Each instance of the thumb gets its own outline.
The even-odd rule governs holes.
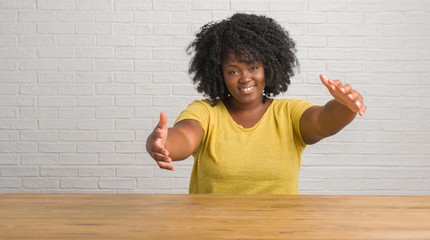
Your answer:
[[[166,113],[162,112],[160,114],[160,119],[158,125],[159,128],[164,129],[162,128],[167,128],[167,117]]]
[[[335,88],[329,81],[329,80],[324,74],[320,74],[320,78],[322,83],[330,90],[334,90]]]

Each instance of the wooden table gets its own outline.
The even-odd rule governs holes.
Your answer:
[[[311,195],[289,196],[265,195],[198,195],[114,194],[2,194],[0,198],[0,239],[166,239],[320,239],[430,239],[430,196],[321,196]]]

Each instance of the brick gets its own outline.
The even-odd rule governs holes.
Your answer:
[[[172,39],[171,41],[172,36],[144,36],[140,37],[136,37],[136,46],[155,47],[166,47],[171,46]]]
[[[90,47],[82,47],[80,48],[76,48],[76,56],[80,58],[112,58],[114,55],[112,48],[108,48],[104,47],[105,48],[97,47],[98,48]]]
[[[116,153],[141,153],[146,151],[146,149],[145,144],[141,143],[115,143]]]
[[[5,95],[16,95],[18,92],[18,85],[14,84],[4,84],[0,83],[0,94]],[[1,63],[1,59],[0,61]]]
[[[309,11],[331,11],[329,12],[338,11],[344,11],[345,9],[345,3],[344,1],[332,0],[321,1],[315,0],[310,0],[308,4],[308,7]]]
[[[97,134],[97,141],[102,142],[129,142],[134,140],[134,135],[133,131],[98,131]]]
[[[33,0],[23,0],[13,1],[3,0],[1,1],[0,2],[0,7],[3,9],[17,9],[15,8],[22,9],[35,9],[36,7],[35,1]]]
[[[76,33],[81,34],[106,34],[108,35],[113,33],[114,29],[113,25],[109,23],[77,23],[76,26]]]
[[[130,154],[120,154],[116,155],[114,154],[100,154],[99,159],[100,164],[103,165],[125,165],[134,164],[134,155]]]
[[[40,59],[36,60],[20,60],[19,63],[19,69],[22,70],[56,70],[57,68],[57,64],[55,60],[47,59]]]
[[[63,108],[59,109],[58,118],[63,119],[93,119],[95,115],[95,111],[94,109],[84,108],[78,108],[76,107],[72,109],[68,108]]]
[[[41,167],[40,172],[42,173],[40,173],[42,177],[73,177],[78,175],[78,168],[74,167]]]
[[[188,57],[184,49],[182,48],[153,48],[152,51],[152,55],[153,59],[158,60],[188,60]]]
[[[215,0],[211,1],[199,0],[193,0],[191,5],[193,10],[229,10],[229,1],[225,0]]]
[[[140,23],[154,23],[159,24],[164,23],[166,24],[171,22],[171,13],[167,12],[159,11],[147,11],[143,12],[135,12],[134,14],[134,18],[135,22]]]
[[[18,46],[36,46],[45,47],[49,46],[50,47],[54,47],[55,45],[55,37],[53,36],[32,35],[31,35],[22,35],[18,36]]]
[[[162,97],[156,96],[154,98],[154,106],[184,106],[188,104],[189,104],[189,99],[188,97],[176,96],[166,96]]]
[[[114,8],[114,0],[94,0],[90,1],[82,0],[76,0],[76,9],[79,10],[97,10],[106,11],[113,10]]]
[[[37,24],[37,31],[38,33],[49,34],[71,34],[75,33],[75,25],[71,23],[48,23],[50,24],[44,23],[41,23]]]
[[[51,189],[60,188],[60,181],[59,179],[51,178],[24,178],[22,182],[22,184],[24,188],[35,189]]]
[[[117,176],[120,177],[152,177],[153,175],[152,167],[142,167],[132,166],[130,167],[118,167],[117,170]]]
[[[92,71],[93,69],[93,64],[92,60],[80,59],[79,60],[75,59],[72,60],[68,59],[61,59],[57,61],[58,67],[59,70],[66,71]]]
[[[363,0],[347,0],[346,3],[346,10],[354,12],[354,11],[363,12],[383,12],[384,7],[384,3],[383,1]]]
[[[75,129],[76,127],[75,121],[73,120],[50,120],[46,119],[48,120],[39,120],[39,128],[42,129]]]
[[[94,165],[98,164],[98,158],[97,154],[60,154],[59,157],[59,163],[62,165]]]
[[[136,188],[136,184],[135,179],[125,178],[114,178],[110,179],[100,179],[99,182],[99,187],[103,189],[132,189]]]
[[[327,23],[332,24],[341,24],[339,23],[348,24],[362,24],[363,22],[364,17],[363,14],[355,13],[328,13],[327,16]]]
[[[37,122],[34,120],[11,120],[7,119],[5,120],[1,120],[0,123],[0,129],[6,129],[13,130],[11,129],[18,130],[28,130],[37,129]]]
[[[96,135],[94,132],[86,131],[62,131],[58,133],[58,139],[61,141],[93,141],[96,139]]]
[[[0,133],[0,141],[5,141],[14,142],[19,141],[19,133],[15,131],[3,130]]]
[[[98,119],[96,120],[77,120],[77,129],[90,130],[109,130],[113,129],[114,124],[113,120],[102,120]]]
[[[19,15],[18,16],[19,22],[53,22],[55,19],[55,12],[43,11],[32,12],[26,11],[19,11]]]
[[[99,46],[135,46],[135,38],[131,36],[110,36],[98,35],[96,39],[96,45]],[[138,46],[137,43],[136,46]]]
[[[114,34],[117,35],[136,35],[140,36],[151,35],[152,33],[151,26],[148,24],[129,24],[117,23],[119,24],[114,24]]]
[[[27,34],[36,33],[36,24],[32,23],[0,23],[0,33],[3,34]]]
[[[2,48],[0,52],[0,58],[4,58],[7,59],[7,58],[12,59],[36,58],[36,53],[35,49],[26,47],[27,48],[16,48],[6,47],[2,47]]]
[[[132,71],[133,69],[133,62],[129,60],[95,60],[95,67],[96,71]]]
[[[37,3],[37,5],[38,9],[45,10],[71,10],[75,9],[75,4],[74,0],[73,2],[66,0],[38,0]]]
[[[38,176],[39,174],[39,168],[37,167],[26,167],[20,166],[18,167],[2,167],[1,172],[2,176],[7,177],[25,177]]]
[[[96,118],[101,119],[115,119],[128,118],[132,118],[133,114],[133,110],[130,108],[97,108],[96,111]]]
[[[172,69],[171,62],[167,61],[160,61],[140,60],[136,60],[135,63],[135,69],[136,71],[153,72],[170,72]]]
[[[131,48],[119,48],[115,49],[115,57],[118,59],[150,59],[151,55],[151,52],[149,48],[140,48],[135,47]]]
[[[79,170],[79,176],[82,177],[114,177],[115,175],[115,168],[107,167],[80,167]]]
[[[70,73],[52,72],[38,72],[37,78],[39,83],[69,83],[74,81],[74,75]]]
[[[303,1],[299,0],[286,1],[280,0],[271,0],[267,3],[269,3],[269,10],[272,11],[306,11],[307,9],[307,3]]]
[[[422,35],[423,31],[424,28],[420,26],[410,25],[405,25],[407,26],[401,25],[397,26],[393,26],[387,25],[389,26],[384,26],[382,29],[382,36],[389,37],[418,37]]]
[[[92,13],[78,12],[57,12],[57,20],[60,22],[89,22],[93,21],[94,18]]]
[[[31,107],[35,105],[35,102],[33,97],[25,96],[0,96],[0,105],[2,106],[6,106],[25,107]]]
[[[172,87],[171,85],[155,84],[147,84],[143,85],[136,85],[136,94],[152,95],[156,95],[161,94],[159,95],[171,94],[172,92]],[[178,86],[175,86],[175,90],[176,88]],[[182,93],[184,92],[179,91]]]
[[[93,143],[87,142],[89,143],[78,143],[77,146],[77,152],[80,153],[112,153],[114,149],[113,144],[109,143]]]
[[[122,107],[134,107],[151,106],[152,104],[152,97],[148,96],[135,96],[131,97],[116,97],[115,100],[115,106]]]
[[[172,178],[138,178],[137,181],[137,188],[150,189],[170,189],[174,188],[174,179]]]
[[[39,84],[35,85],[31,84],[32,85],[29,84],[25,85],[21,85],[20,87],[20,91],[19,91],[21,95],[56,95],[57,93],[57,89],[55,85],[47,85]]]
[[[76,78],[78,83],[108,83],[113,82],[113,75],[112,73],[104,72],[90,72],[86,73],[82,72],[83,73],[78,73],[76,74]]]
[[[71,107],[76,105],[76,102],[75,97],[60,96],[50,97],[44,97],[40,96],[39,98],[38,96],[38,106],[45,107]]]
[[[11,178],[7,177],[9,178],[1,178],[0,181],[0,187],[2,190],[2,191],[6,188],[20,188],[21,186],[21,182],[20,178]]]
[[[115,8],[118,10],[130,10],[134,11],[143,10],[150,10],[152,6],[151,1],[149,0],[116,0],[115,3]]]
[[[0,36],[0,45],[4,47],[15,47],[17,42],[18,36]]]
[[[290,13],[292,14],[288,14],[288,22],[291,23],[305,23],[316,24],[320,23],[320,24],[325,22],[325,18],[324,14],[316,13],[310,13],[306,14],[298,13]]]
[[[401,13],[369,13],[367,14],[366,14],[364,19],[364,23],[369,24],[402,24],[403,20],[403,14]]]
[[[74,49],[69,47],[52,47],[48,48],[38,48],[38,56],[41,58],[70,58],[74,57]]]
[[[384,10],[387,11],[421,11],[421,8],[422,2],[418,0],[412,0],[408,1],[400,0],[393,0],[387,1],[387,0],[383,2],[384,4]]]
[[[56,165],[58,162],[58,157],[57,155],[49,154],[41,154],[38,153],[34,154],[22,154],[21,157],[21,164],[24,165],[33,165],[37,166],[48,165]]]
[[[313,24],[308,26],[309,30],[309,35],[314,36],[312,35],[321,36],[340,36],[344,35],[345,31],[345,27],[341,25],[335,25],[317,24]]]
[[[176,73],[154,73],[153,76],[153,83],[158,83],[162,84],[169,83],[189,83],[190,81],[190,76],[187,74],[183,72],[180,72]]]
[[[3,118],[16,118],[17,114],[17,109],[15,108],[10,108],[0,107],[0,117]]]
[[[186,10],[191,10],[191,5],[190,1],[186,0],[167,0],[163,1],[157,1],[153,2],[153,9],[156,10],[162,10],[166,11],[167,10],[171,11]]]
[[[115,123],[116,129],[123,130],[137,130],[148,129],[148,126],[150,126],[152,122],[150,119],[132,119],[130,120],[116,120]]]
[[[52,131],[22,131],[21,130],[20,135],[21,140],[28,141],[55,141],[58,139],[57,134],[56,132]]]
[[[61,188],[80,188],[91,189],[98,188],[98,180],[95,178],[65,178],[61,179]]]
[[[115,81],[115,82],[122,83],[150,83],[152,80],[152,75],[149,73],[142,73],[134,72],[132,73],[115,73],[114,77]]]
[[[96,41],[96,37],[91,35],[79,35],[63,34],[65,35],[60,34],[58,37],[58,45],[60,46],[64,45],[69,46],[94,46]]]
[[[76,150],[76,148],[75,143],[39,143],[39,152],[44,153],[68,153],[75,152]]]
[[[348,36],[371,36],[373,37],[382,35],[383,29],[379,26],[358,25],[349,25],[345,30],[345,35]]]
[[[81,97],[77,97],[77,106],[86,107],[112,107],[113,105],[114,100],[113,97],[99,96],[79,96]]]

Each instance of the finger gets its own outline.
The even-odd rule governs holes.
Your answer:
[[[173,161],[172,160],[170,157],[163,154],[157,152],[153,152],[152,155],[152,157],[155,159],[153,160],[165,162],[169,163]]]
[[[158,161],[157,163],[160,168],[173,171],[175,170],[175,167],[172,165],[168,164],[164,162]]]
[[[330,83],[330,79],[328,79],[325,75],[321,74],[320,73],[320,78],[323,84],[327,87],[329,91],[333,91],[335,90],[335,86]]]
[[[344,89],[344,93],[346,94],[350,94],[350,93],[354,92],[353,88],[348,84],[344,85],[342,88]]]
[[[367,108],[367,106],[363,104],[359,111],[359,115],[362,116],[363,116]]]
[[[167,117],[166,113],[162,112],[160,114],[160,119],[158,125],[158,127],[164,129],[162,128],[167,128]]]

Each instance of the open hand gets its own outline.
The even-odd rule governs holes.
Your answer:
[[[338,80],[332,80],[321,74],[320,78],[322,82],[327,88],[333,97],[340,103],[347,107],[352,111],[357,113],[358,112],[360,116],[363,116],[367,108],[364,104],[362,95],[351,87],[350,85],[344,85]]]
[[[160,116],[160,120],[158,124],[155,128],[152,133],[149,137],[147,141],[146,148],[148,152],[151,156],[157,163],[159,167],[164,169],[171,170],[175,170],[174,166],[169,164],[173,160],[169,157],[169,153],[166,147],[167,138],[168,134],[167,121],[167,117],[165,113],[161,111]]]

